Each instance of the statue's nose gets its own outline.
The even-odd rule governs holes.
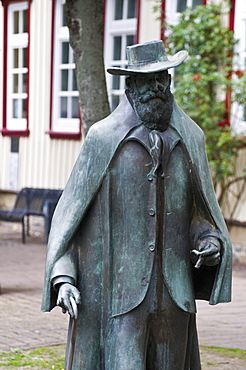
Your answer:
[[[151,82],[150,86],[150,90],[154,92],[157,92],[159,90],[163,91],[164,89],[163,85],[159,83],[157,79],[155,77]]]

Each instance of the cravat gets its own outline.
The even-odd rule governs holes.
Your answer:
[[[148,175],[149,180],[150,179],[154,177],[157,177],[157,173],[159,168],[162,167],[162,172],[161,176],[164,177],[164,161],[168,153],[168,144],[165,135],[161,135],[158,131],[154,130],[149,133],[150,151],[153,163],[153,167]]]

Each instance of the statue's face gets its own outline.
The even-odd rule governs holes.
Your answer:
[[[172,95],[170,91],[170,87],[171,77],[167,71],[147,74],[137,74],[127,79],[126,83],[128,88],[127,94],[132,103],[133,107],[141,120],[151,129],[157,129],[162,131],[167,128],[170,118],[172,110]]]

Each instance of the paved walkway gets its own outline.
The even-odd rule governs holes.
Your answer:
[[[68,316],[62,314],[59,308],[55,308],[51,313],[41,313],[40,306],[43,280],[46,246],[43,242],[41,232],[37,232],[27,239],[27,245],[21,244],[19,229],[4,223],[0,223],[0,282],[1,286],[0,305],[0,351],[8,351],[12,348],[27,349],[66,343],[66,335],[68,323]],[[201,345],[246,349],[246,266],[235,269],[233,275],[233,303],[210,306],[205,302],[198,302],[198,319],[199,341]]]

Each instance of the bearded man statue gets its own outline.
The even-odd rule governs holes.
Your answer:
[[[72,369],[97,370],[196,370],[201,369],[197,336],[195,299],[208,300],[211,305],[230,301],[231,277],[231,246],[226,227],[213,190],[205,149],[203,132],[177,105],[170,90],[171,78],[168,69],[176,67],[186,59],[188,52],[182,51],[171,57],[166,55],[162,40],[127,47],[128,68],[109,68],[109,74],[126,76],[126,92],[116,110],[108,117],[92,126],[83,144],[82,149],[54,214],[48,246],[42,310],[48,311],[58,304],[73,317],[74,311],[69,299],[73,297],[78,305],[78,314],[73,363]]]

